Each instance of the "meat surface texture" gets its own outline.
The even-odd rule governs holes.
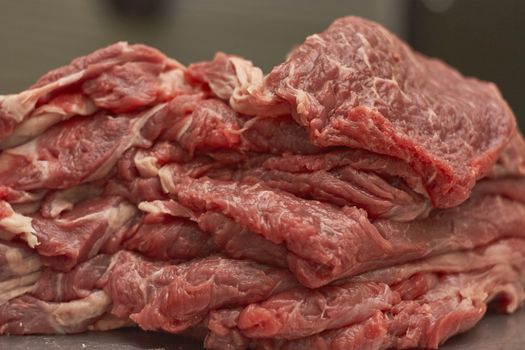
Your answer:
[[[103,48],[44,75],[23,93],[0,96],[0,334],[63,334],[131,327],[200,338],[208,350],[381,349],[437,348],[449,338],[473,327],[490,307],[512,314],[525,300],[525,140],[516,128],[514,115],[493,84],[466,77],[439,60],[420,55],[381,25],[356,17],[344,17],[292,50],[284,62],[267,74],[242,57],[219,52],[212,60],[183,65],[148,46],[119,43]]]

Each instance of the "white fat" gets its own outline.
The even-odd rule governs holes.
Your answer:
[[[22,287],[33,286],[38,280],[42,272],[38,271],[27,275],[15,277],[5,281],[0,282],[0,304],[1,304],[7,301],[6,298],[11,291],[22,288]],[[4,298],[1,297],[4,296]]]
[[[296,95],[297,107],[296,106],[297,113],[300,119],[302,124],[306,125],[309,123],[308,122],[305,116],[308,115],[308,114],[310,110],[310,106],[312,106],[316,104],[315,99],[308,93],[304,91],[300,90],[298,90]]]
[[[162,200],[153,200],[155,201],[143,202],[139,203],[138,208],[142,211],[147,213],[156,214],[169,214],[171,213],[170,209],[166,206],[166,202]]]
[[[186,116],[184,123],[180,129],[176,137],[177,141],[181,141],[180,140],[193,123],[193,117],[189,116],[187,118]]]
[[[27,142],[14,148],[8,150],[4,152],[4,153],[13,155],[26,157],[28,160],[32,160],[36,158],[37,150],[37,140],[39,139],[34,139],[32,140]]]
[[[82,78],[86,70],[82,70],[80,71],[72,74],[61,78],[54,82],[44,86],[40,89],[42,89],[47,92],[46,93],[58,87],[61,87],[70,85],[77,82],[78,81]]]
[[[122,226],[134,216],[137,212],[135,206],[126,202],[124,202],[112,209],[105,212],[107,214],[105,215],[108,225],[108,229],[114,231]]]
[[[88,255],[90,257],[92,257],[98,253],[102,245],[106,242],[109,237],[126,224],[137,212],[136,207],[126,202],[122,202],[117,206],[107,210],[82,217],[81,220],[90,219],[95,220],[99,220],[103,222],[107,222],[108,225],[104,234],[92,247]]]
[[[177,68],[166,72],[164,72],[159,75],[159,79],[161,82],[161,90],[167,95],[171,95],[175,92],[184,89],[186,82],[184,77],[184,73],[182,69]]]
[[[171,175],[170,167],[168,166],[164,166],[159,170],[158,175],[161,185],[162,188],[165,193],[169,193],[174,189],[175,185],[173,178]]]
[[[7,149],[19,145],[36,136],[40,134],[50,126],[56,123],[61,120],[61,115],[54,113],[48,113],[48,114],[32,117],[26,120],[19,125],[14,132],[5,139],[0,142],[0,149]]]
[[[1,108],[2,108],[4,115],[18,123],[24,120],[27,116],[34,108],[37,101],[46,94],[60,87],[69,85],[81,79],[85,71],[83,70],[61,78],[55,81],[40,87],[28,90],[15,95],[8,95],[4,97]]]
[[[237,78],[241,86],[246,87],[254,85],[258,85],[262,83],[263,79],[263,73],[261,69],[257,67],[254,67],[252,62],[238,57],[229,57],[230,61],[233,65],[236,73]]]
[[[65,211],[70,210],[74,207],[75,204],[86,199],[99,195],[103,190],[99,187],[93,186],[89,184],[83,184],[64,190],[56,192],[50,203],[51,208],[49,213],[52,218],[56,217]]]
[[[73,105],[70,112],[66,114],[64,114],[67,118],[72,116],[75,115],[87,116],[93,114],[98,109],[95,105],[90,99],[83,97],[82,102],[82,103],[77,104]]]
[[[5,116],[13,120],[17,123],[21,122],[30,112],[34,107],[38,99],[41,95],[33,90],[28,90],[16,95],[9,95],[5,96],[2,102],[1,108],[4,115]]]
[[[53,199],[49,213],[49,214],[51,218],[55,218],[63,212],[66,211],[71,210],[73,207],[75,202],[72,201],[68,199],[62,197],[58,197],[58,198]]]
[[[138,151],[134,158],[134,162],[137,169],[141,176],[142,177],[153,177],[157,175],[159,168],[156,158],[145,154],[141,151]]]
[[[99,319],[93,324],[88,326],[88,330],[93,331],[104,331],[116,329],[126,327],[132,327],[136,326],[128,317],[120,318],[114,315],[107,313]]]
[[[50,315],[54,322],[53,322],[62,333],[65,327],[71,327],[82,323],[86,321],[97,317],[103,315],[111,304],[111,300],[107,294],[103,291],[97,291],[92,293],[87,297],[82,299],[64,303],[59,303]]]
[[[0,142],[0,149],[7,149],[21,144],[41,134],[50,127],[58,122],[66,120],[76,115],[86,116],[96,112],[96,107],[90,99],[83,98],[81,103],[70,106],[70,110],[66,111],[58,106],[52,104],[50,105],[44,105],[35,110],[28,118],[18,125],[14,132],[6,138]]]
[[[16,248],[9,248],[4,255],[7,261],[8,269],[14,274],[20,276],[28,274],[38,270],[41,268],[42,264],[38,255],[35,254],[28,256],[21,251],[20,249]]]
[[[36,234],[36,232],[32,226],[32,220],[31,218],[12,211],[10,215],[0,219],[0,228],[14,234],[22,234],[28,245],[32,248],[36,247],[39,243]],[[4,205],[8,205],[7,203]]]
[[[29,292],[33,289],[33,285],[28,285],[30,286],[24,286],[13,289],[10,290],[4,293],[0,293],[0,305],[1,305],[10,300]]]

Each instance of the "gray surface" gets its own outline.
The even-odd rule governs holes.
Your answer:
[[[20,350],[35,349],[67,350],[71,349],[104,350],[108,349],[116,350],[156,349],[161,350],[194,350],[201,349],[200,343],[167,334],[137,331],[129,329],[116,331],[63,336],[16,336],[0,337],[0,349]],[[525,349],[525,309],[513,315],[507,316],[490,313],[471,331],[451,339],[440,349],[445,350],[518,350]]]

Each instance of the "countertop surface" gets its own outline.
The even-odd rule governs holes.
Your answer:
[[[159,350],[192,350],[203,349],[200,343],[164,333],[144,332],[133,329],[126,329],[107,332],[97,332],[74,335],[60,336],[8,336],[0,337],[0,349],[18,350],[37,349],[63,350],[76,349],[99,350],[105,349],[120,350],[154,349]],[[475,328],[464,334],[454,337],[441,347],[442,350],[518,350],[525,349],[525,310],[523,309],[510,316],[488,313],[485,317]]]

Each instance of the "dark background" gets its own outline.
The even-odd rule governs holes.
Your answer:
[[[149,44],[184,63],[212,58],[214,53],[219,50],[244,56],[266,71],[280,62],[292,46],[301,43],[307,35],[323,30],[335,18],[351,14],[362,16],[379,21],[405,39],[415,48],[431,56],[440,57],[466,74],[497,83],[525,129],[525,100],[522,87],[525,79],[525,1],[519,0],[309,0],[15,0],[0,0],[0,94],[16,92],[24,89],[46,71],[67,63],[73,58],[119,40]]]

